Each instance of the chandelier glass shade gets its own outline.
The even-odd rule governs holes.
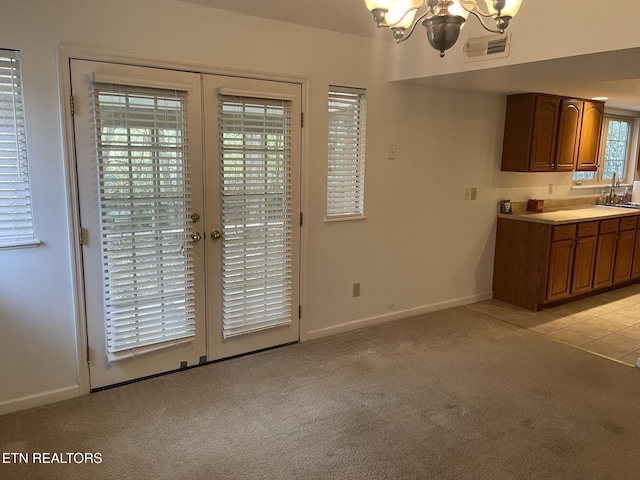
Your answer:
[[[440,52],[440,56],[444,56],[444,52],[455,44],[469,14],[475,16],[486,30],[495,33],[503,33],[509,25],[510,20],[516,15],[520,7],[522,0],[365,0],[366,7],[372,12],[376,26],[390,28],[394,39],[399,43],[409,38],[420,21],[427,31],[427,38],[431,46]]]

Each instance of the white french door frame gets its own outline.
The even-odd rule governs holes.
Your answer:
[[[85,306],[85,294],[81,238],[80,207],[75,146],[74,119],[72,110],[71,91],[71,72],[70,63],[71,59],[105,62],[126,65],[166,69],[245,78],[286,82],[301,84],[302,113],[308,111],[308,78],[290,75],[277,75],[260,72],[216,68],[215,66],[199,64],[191,64],[111,53],[69,46],[59,46],[57,51],[60,112],[61,112],[62,142],[66,187],[67,227],[70,248],[73,308],[75,321],[77,372],[79,392],[83,396],[91,393],[90,372],[88,359],[89,349],[87,334],[87,318]],[[308,152],[308,129],[306,123],[301,133],[300,170],[300,212],[307,212],[309,207],[307,166]],[[299,304],[304,305],[307,299],[306,276],[308,260],[307,256],[309,239],[302,227],[300,232],[299,289]],[[299,321],[300,341],[305,341],[307,336],[303,314]]]

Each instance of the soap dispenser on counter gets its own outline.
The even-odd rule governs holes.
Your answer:
[[[598,205],[606,205],[607,201],[607,195],[606,190],[602,190],[600,196],[598,200]]]

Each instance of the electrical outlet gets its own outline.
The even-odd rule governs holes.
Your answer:
[[[466,201],[470,199],[470,188],[465,188],[464,196],[464,200]]]
[[[354,283],[352,286],[352,297],[359,297],[360,295],[360,283]]]
[[[470,198],[472,201],[477,199],[477,187],[471,187],[470,196]]]

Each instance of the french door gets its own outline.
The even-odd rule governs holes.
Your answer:
[[[78,181],[91,387],[98,388],[298,340],[299,201],[300,127],[300,85],[80,60],[71,60],[71,68]]]

